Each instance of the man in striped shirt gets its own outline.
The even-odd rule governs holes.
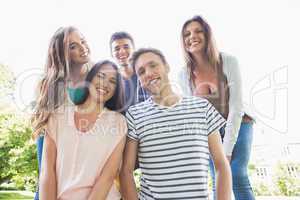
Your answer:
[[[132,57],[132,65],[141,83],[141,86],[149,92],[151,96],[148,100],[130,107],[126,115],[129,129],[127,143],[125,148],[122,169],[120,174],[122,195],[124,200],[150,200],[167,199],[171,200],[198,199],[208,199],[208,193],[207,186],[208,174],[209,156],[210,154],[215,164],[217,177],[217,200],[230,200],[231,196],[231,174],[229,164],[223,151],[220,136],[217,130],[224,125],[225,120],[207,100],[197,97],[182,97],[178,95],[172,90],[168,77],[169,67],[163,55],[159,50],[149,48],[147,49],[141,49],[134,53]],[[132,172],[133,172],[135,165],[137,155],[139,164],[142,173],[141,180],[141,190],[138,196]]]

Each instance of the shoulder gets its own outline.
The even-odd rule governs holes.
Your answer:
[[[184,67],[180,67],[182,68],[178,71],[177,75],[179,78],[180,79],[186,79],[188,76],[188,72],[187,67],[183,66]]]
[[[75,109],[75,105],[69,105],[63,104],[65,105],[62,105],[55,109],[51,111],[50,110],[50,115],[49,120],[53,122],[54,121],[59,122],[63,122],[61,121],[69,118],[71,113],[73,113],[74,109]]]
[[[112,119],[116,122],[123,121],[125,120],[125,118],[121,113],[107,109],[105,112],[105,113],[107,117],[107,118]]]
[[[206,99],[201,97],[195,96],[184,96],[182,100],[182,104],[189,106],[187,105],[192,105],[199,104],[199,106],[202,105],[201,107],[203,106],[207,106],[209,103],[210,102]]]
[[[236,57],[232,55],[227,53],[221,52],[221,55],[223,63],[223,70],[225,75],[230,75],[231,73],[238,72],[239,70],[239,65],[238,61]]]
[[[152,108],[153,106],[152,100],[151,97],[146,100],[142,102],[136,104],[129,107],[128,112],[133,113],[131,114],[136,113],[138,113],[136,114],[144,112]]]
[[[125,118],[121,113],[107,109],[104,114],[105,114],[105,120],[103,121],[98,122],[101,123],[105,123],[105,126],[108,126],[112,128],[112,127],[116,128],[118,133],[123,133],[125,134],[127,130],[127,123]]]

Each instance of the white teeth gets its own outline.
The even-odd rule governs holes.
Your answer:
[[[191,41],[191,45],[196,45],[201,43],[197,41],[196,41],[192,42]]]
[[[121,56],[123,57],[118,57],[121,59],[127,59],[127,56]]]
[[[152,85],[150,84],[155,84],[158,80],[159,79],[154,79],[150,81],[149,84]]]
[[[97,92],[98,91],[103,94],[105,94],[109,92],[103,89],[97,88]]]
[[[81,57],[85,57],[88,56],[88,52],[83,52],[85,53],[81,54]]]

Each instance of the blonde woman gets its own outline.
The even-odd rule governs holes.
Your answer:
[[[34,114],[32,119],[33,129],[33,135],[37,140],[37,150],[39,165],[39,171],[42,155],[43,143],[44,139],[43,135],[45,127],[53,111],[67,101],[66,89],[68,89],[70,99],[75,103],[83,99],[83,93],[81,88],[75,88],[84,80],[89,69],[90,49],[84,37],[77,28],[71,26],[69,27],[62,27],[57,30],[52,37],[49,44],[44,75],[39,85],[38,92]],[[38,191],[34,199],[38,200]]]

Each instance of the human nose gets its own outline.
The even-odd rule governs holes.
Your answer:
[[[80,44],[80,50],[84,52],[89,50],[89,48],[87,44]]]
[[[190,39],[194,39],[196,35],[194,31],[191,31],[191,32],[189,36]]]
[[[124,48],[120,48],[120,49],[119,53],[122,54],[126,53],[126,50]]]
[[[153,75],[153,71],[151,69],[147,68],[145,71],[145,80],[151,80],[151,79]]]

